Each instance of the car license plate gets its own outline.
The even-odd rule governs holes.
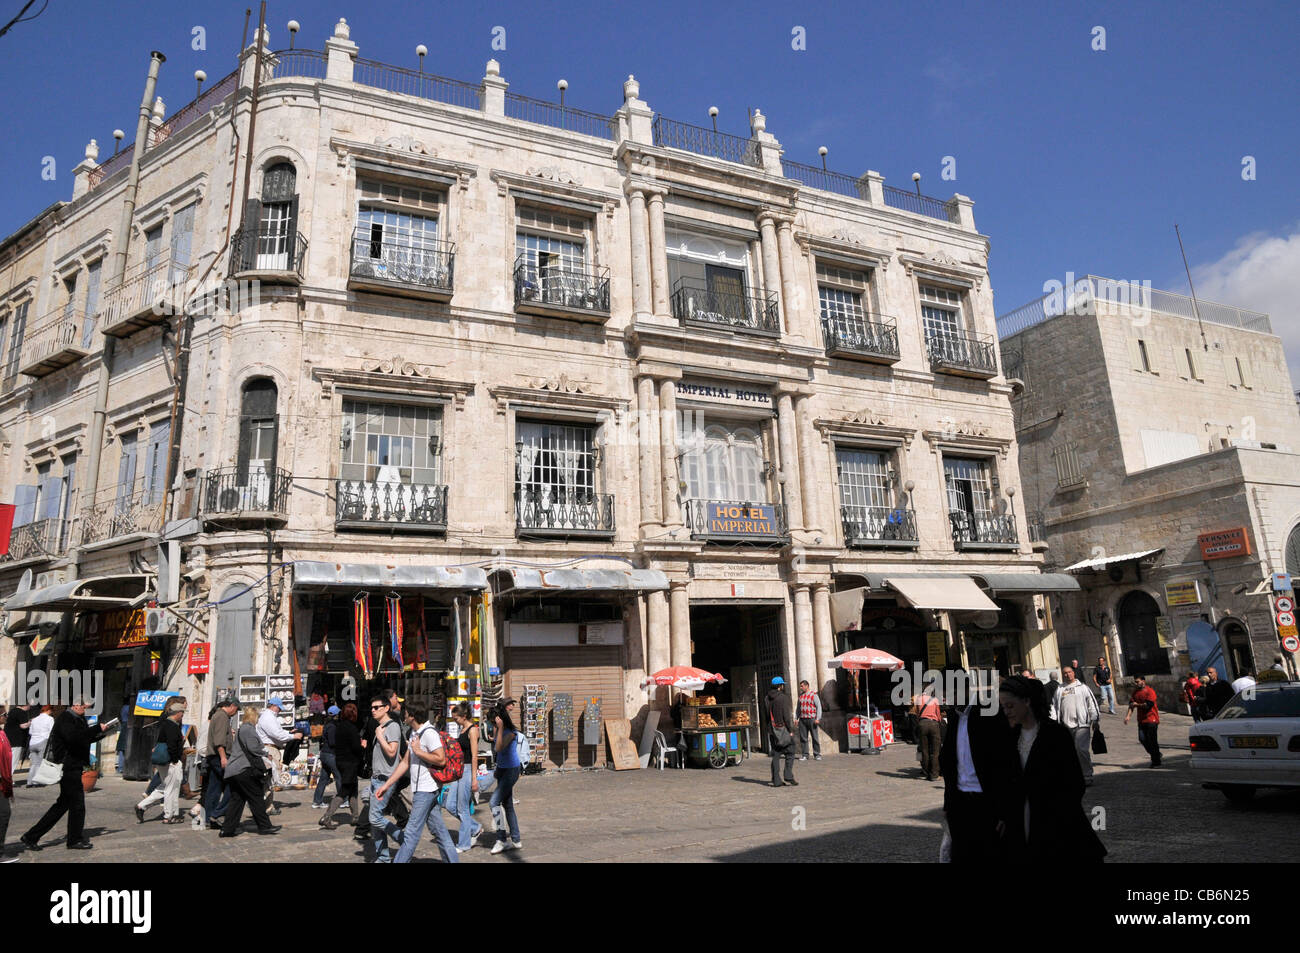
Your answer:
[[[1276,736],[1249,735],[1251,736],[1229,736],[1228,741],[1229,748],[1273,749],[1278,748],[1278,741]]]

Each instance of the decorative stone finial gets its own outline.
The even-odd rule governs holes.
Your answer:
[[[165,117],[165,103],[161,96],[157,96],[155,100],[152,110],[153,117],[160,121]]]
[[[87,145],[85,149],[85,158],[90,161],[93,162],[97,161],[99,150],[96,140],[92,138]]]
[[[334,37],[345,40],[350,39],[350,29],[345,18],[340,18],[334,29]]]
[[[751,124],[753,132],[756,135],[766,131],[766,120],[760,109],[755,109],[753,115]]]
[[[491,76],[500,76],[500,63],[495,59],[488,59],[486,66],[486,75]]]
[[[629,74],[628,78],[623,85],[625,103],[639,98],[640,87],[633,74]]]

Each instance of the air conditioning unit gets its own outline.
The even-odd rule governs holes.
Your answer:
[[[146,636],[151,637],[173,634],[178,630],[178,620],[171,612],[160,608],[146,609],[145,624]]]

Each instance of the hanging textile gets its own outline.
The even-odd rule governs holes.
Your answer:
[[[368,593],[361,592],[354,599],[354,634],[353,641],[355,662],[366,680],[370,680],[374,674],[374,663],[371,646]]]
[[[401,597],[395,593],[390,593],[385,598],[390,650],[399,671],[405,668],[403,648],[404,629],[401,614]]]
[[[427,633],[424,621],[424,607],[422,595],[417,595],[411,600],[415,605],[407,607],[408,616],[407,621],[407,628],[415,633],[415,660],[412,670],[419,671],[424,671],[428,664],[428,648]]]

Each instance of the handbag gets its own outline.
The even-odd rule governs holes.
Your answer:
[[[169,765],[171,761],[170,754],[167,743],[159,740],[152,749],[150,763],[157,766],[162,766]]]
[[[1108,752],[1107,744],[1103,733],[1098,725],[1094,725],[1094,729],[1091,741],[1091,749],[1093,754],[1101,755]]]
[[[783,749],[793,744],[793,739],[789,731],[786,727],[776,725],[773,711],[769,711],[769,715],[775,747]]]
[[[31,776],[28,781],[29,785],[55,785],[60,783],[63,772],[63,767],[61,763],[46,759],[42,761],[39,767]]]

